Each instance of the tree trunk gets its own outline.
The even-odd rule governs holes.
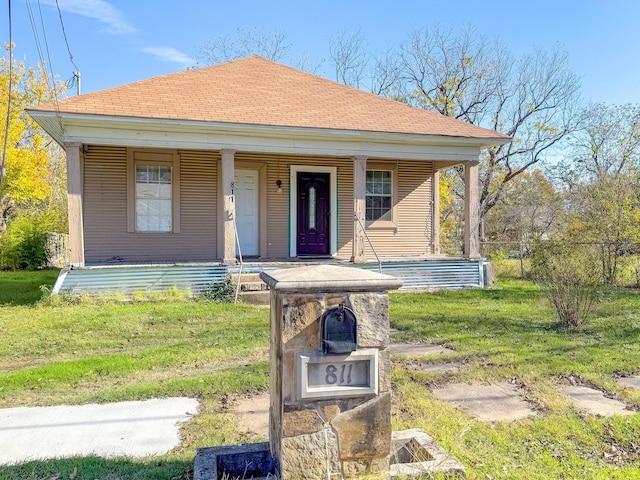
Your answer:
[[[6,231],[6,227],[9,219],[15,207],[14,202],[9,196],[5,195],[0,198],[0,237]]]

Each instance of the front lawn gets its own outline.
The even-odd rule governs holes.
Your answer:
[[[394,295],[391,310],[392,323],[401,330],[400,336],[406,340],[442,343],[455,349],[445,360],[464,364],[460,371],[445,373],[421,372],[397,362],[393,370],[394,388],[399,394],[398,411],[393,420],[395,429],[422,428],[436,438],[467,467],[467,479],[544,479],[569,478],[583,479],[640,478],[640,415],[609,418],[585,416],[575,410],[558,389],[570,382],[582,382],[602,390],[626,403],[631,408],[640,409],[640,391],[621,387],[614,379],[617,375],[629,375],[640,372],[640,294],[631,290],[621,290],[596,306],[596,318],[588,328],[578,333],[562,332],[540,290],[526,281],[500,282],[499,289],[455,291],[426,294]],[[495,382],[506,380],[523,387],[526,397],[538,411],[534,418],[513,422],[487,424],[475,421],[459,410],[431,395],[430,388],[448,382]],[[427,358],[422,361],[440,361],[444,359]]]
[[[33,304],[40,300],[47,290],[51,290],[59,274],[59,270],[43,270],[39,271],[22,272],[0,271],[0,305],[28,305]]]
[[[392,413],[394,429],[423,428],[466,465],[469,479],[640,478],[640,415],[605,419],[581,416],[557,390],[570,379],[594,385],[640,410],[640,392],[619,387],[614,376],[640,372],[640,297],[635,291],[621,290],[596,307],[596,317],[590,327],[576,334],[561,331],[539,289],[525,281],[509,280],[490,290],[470,290],[434,293],[392,293],[391,298],[391,323],[400,330],[396,340],[444,343],[455,350],[443,358],[422,358],[422,362],[452,360],[463,364],[459,371],[444,373],[420,372],[396,358],[393,369],[393,385],[397,400]],[[200,414],[182,427],[183,445],[163,458],[119,461],[76,459],[32,463],[15,467],[0,467],[0,479],[28,478],[125,479],[188,478],[196,447],[245,442],[235,429],[228,407],[235,397],[268,390],[269,309],[242,305],[222,305],[190,300],[133,303],[93,302],[70,303],[45,301],[32,305],[0,305],[0,406],[50,405],[131,400],[185,395],[201,399]],[[501,424],[481,424],[431,394],[430,387],[452,381],[487,382],[505,380],[521,385],[538,412],[535,418]],[[0,276],[0,292],[6,277]]]

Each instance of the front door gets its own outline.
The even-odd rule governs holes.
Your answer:
[[[235,185],[234,185],[237,233],[242,255],[244,257],[259,255],[259,186],[259,172],[252,170],[235,170]]]
[[[314,172],[297,172],[297,255],[329,255],[330,247],[330,194],[330,174]]]

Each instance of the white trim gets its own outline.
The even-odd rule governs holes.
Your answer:
[[[305,172],[330,173],[330,239],[330,255],[337,256],[338,233],[337,229],[338,225],[337,219],[338,215],[337,182],[337,167],[314,166],[300,165],[291,165],[289,182],[290,186],[290,206],[289,210],[290,214],[290,257],[297,257],[297,176],[298,172]]]
[[[58,142],[78,142],[86,144],[119,145],[123,146],[217,150],[230,148],[239,150],[281,153],[344,156],[365,156],[373,158],[400,158],[429,161],[436,160],[454,161],[477,160],[482,148],[510,142],[510,138],[500,137],[475,138],[471,137],[382,132],[274,126],[127,117],[65,113],[57,116],[54,112],[28,110],[29,114]]]
[[[297,352],[296,356],[297,390],[297,400],[306,400],[357,397],[367,395],[377,395],[379,391],[378,377],[379,373],[379,349],[371,348],[369,349],[359,349],[347,354],[327,355],[320,352]],[[309,385],[309,376],[310,365],[316,365],[321,368],[333,364],[340,364],[345,365],[350,363],[355,364],[366,364],[367,383],[365,385],[351,386],[339,383],[320,385]],[[340,374],[336,377],[340,379]]]

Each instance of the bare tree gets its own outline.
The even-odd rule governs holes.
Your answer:
[[[293,64],[294,68],[308,72],[308,73],[317,74],[324,61],[321,59],[320,61],[316,62],[312,59],[308,51],[304,50],[300,55],[297,60]]]
[[[374,63],[371,76],[371,91],[375,94],[395,99],[399,101],[406,101],[407,96],[403,91],[403,83],[401,79],[402,67],[400,59],[394,50],[390,49],[381,56],[374,57]]]
[[[259,55],[270,60],[279,61],[286,57],[291,50],[291,46],[286,40],[286,34],[279,30],[265,31],[259,27],[252,30],[238,29],[236,36],[221,34],[203,43],[199,50],[198,57],[203,60],[205,64],[212,65],[252,55]]]
[[[322,65],[322,59],[318,62],[313,61],[307,51],[303,51],[298,58],[291,56],[291,45],[287,40],[287,35],[279,30],[266,31],[260,28],[255,28],[251,30],[238,29],[235,35],[221,34],[203,43],[198,51],[198,57],[205,65],[213,65],[253,55],[258,55],[271,60],[289,64],[300,70],[315,74]]]
[[[360,32],[349,34],[345,32],[337,32],[332,35],[330,39],[329,49],[331,58],[335,67],[336,81],[358,88],[360,88],[366,76],[369,65],[370,58],[365,40]]]
[[[481,218],[500,201],[505,186],[512,180],[538,163],[568,134],[576,129],[580,83],[576,75],[569,69],[567,54],[555,47],[550,52],[538,48],[530,54],[516,59],[498,42],[490,43],[470,26],[461,31],[443,30],[437,27],[431,30],[420,30],[413,33],[408,43],[402,46],[399,54],[402,61],[402,80],[407,101],[411,104],[477,125],[505,133],[513,138],[513,143],[487,149],[482,159],[480,185]]]

